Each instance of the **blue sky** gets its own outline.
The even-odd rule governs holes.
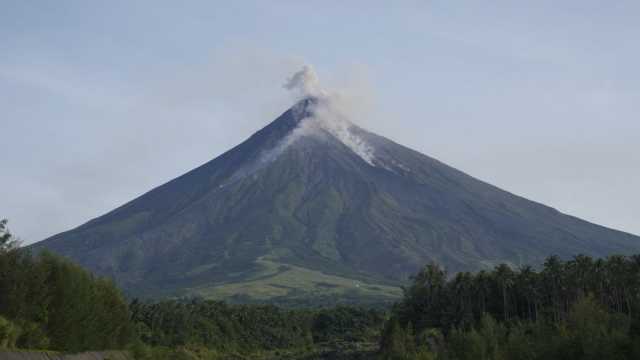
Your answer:
[[[304,64],[313,64],[325,87],[343,89],[361,100],[353,119],[361,125],[505,189],[597,223],[640,234],[640,119],[640,45],[640,1],[544,1],[526,2],[504,1],[325,1],[320,3],[295,1],[101,1],[2,1],[0,13],[0,127],[3,137],[0,159],[2,165],[0,215],[9,219],[12,230],[29,243],[83,223],[222,153],[265,125],[291,104],[292,99],[281,85]]]

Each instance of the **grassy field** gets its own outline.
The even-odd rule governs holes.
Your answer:
[[[264,259],[260,259],[256,262],[260,270],[249,279],[240,282],[211,286],[204,286],[190,289],[191,293],[210,299],[249,302],[276,302],[281,298],[304,301],[315,299],[339,298],[339,301],[349,302],[349,299],[366,299],[370,302],[382,303],[395,301],[401,297],[402,291],[399,287],[370,283],[338,276],[330,275],[317,271]]]

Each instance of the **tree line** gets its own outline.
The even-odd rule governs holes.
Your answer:
[[[111,281],[93,275],[67,260],[45,252],[35,255],[19,247],[19,243],[8,231],[6,221],[0,221],[0,348],[36,349],[75,352],[90,350],[128,349],[135,359],[374,359],[486,359],[640,359],[640,256],[612,256],[605,259],[595,259],[581,255],[567,261],[552,256],[538,269],[527,267],[516,269],[502,264],[489,271],[458,273],[450,277],[440,266],[430,264],[414,276],[402,299],[389,310],[343,306],[328,308],[285,308],[272,305],[237,305],[202,299],[165,300],[150,302],[136,300],[128,301]]]
[[[287,309],[269,305],[235,305],[200,299],[166,300],[153,302],[127,301],[119,289],[108,279],[97,277],[67,260],[45,251],[35,255],[19,247],[17,241],[8,231],[6,221],[0,221],[0,349],[32,349],[71,352],[98,350],[129,349],[136,359],[203,359],[284,358],[286,354],[311,354],[320,346],[334,342],[375,342],[385,322],[385,311],[348,306],[321,309]]]
[[[365,342],[375,342],[384,325],[385,313],[379,310],[345,306],[323,309],[285,309],[272,305],[234,305],[216,301],[194,299],[189,301],[168,300],[157,302],[146,302],[132,301],[130,308],[132,320],[136,326],[140,341],[133,349],[137,358],[148,359],[163,358],[174,352],[192,352],[196,349],[206,349],[207,356],[202,358],[258,358],[259,354],[276,358],[283,358],[285,353],[301,354],[312,353],[320,347],[338,342],[360,343]]]
[[[134,338],[127,303],[118,288],[109,280],[93,276],[75,264],[49,253],[44,252],[38,255],[33,255],[19,248],[17,240],[11,235],[7,228],[7,223],[4,219],[0,224],[0,348],[19,348],[76,351],[92,349],[117,349],[123,347]]]
[[[464,272],[449,278],[441,267],[433,264],[427,266],[414,277],[411,286],[405,289],[404,299],[393,308],[391,320],[386,325],[381,342],[382,358],[497,359],[594,359],[603,358],[636,359],[640,357],[640,256],[612,256],[605,259],[595,259],[581,254],[566,262],[555,256],[548,257],[540,270],[527,266],[516,270],[504,264],[496,267],[491,271],[481,271],[475,274]]]

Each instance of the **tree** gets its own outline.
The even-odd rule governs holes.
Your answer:
[[[10,251],[0,253],[0,313],[20,329],[14,344],[18,347],[66,351],[78,351],[123,348],[132,338],[131,324],[127,304],[118,289],[110,282],[93,276],[80,267],[52,254],[44,252],[36,256],[31,255],[28,251]]]
[[[19,241],[12,235],[7,226],[8,220],[3,218],[0,222],[0,252],[6,252],[14,249],[19,246]]]
[[[527,265],[515,271],[505,265],[496,266],[492,271],[482,271],[476,274],[460,273],[449,279],[435,266],[427,266],[415,277],[412,285],[406,290],[404,300],[392,310],[392,316],[402,329],[395,329],[393,324],[385,334],[391,334],[397,339],[401,333],[410,333],[410,323],[434,327],[444,335],[442,346],[437,346],[437,358],[453,359],[640,359],[640,256],[612,256],[602,259],[579,255],[566,262],[555,256],[547,258],[540,273]],[[424,343],[422,335],[425,329],[416,327],[418,349]],[[394,342],[406,346],[406,342]]]
[[[436,264],[429,264],[413,278],[413,282],[411,286],[405,290],[405,300],[400,304],[399,319],[400,323],[404,326],[410,322],[414,324],[416,331],[421,331],[427,328],[439,327],[442,326],[443,314],[441,310],[447,303],[445,288],[447,284],[446,276],[446,272]]]
[[[0,349],[4,349],[16,347],[15,346],[19,333],[19,330],[17,326],[10,321],[1,316],[0,317]]]
[[[412,346],[408,343],[414,339],[409,338],[405,329],[400,324],[397,318],[394,317],[388,321],[387,325],[384,330],[381,339],[380,347],[383,359],[387,360],[404,359],[409,359],[411,355],[409,351]]]
[[[514,273],[508,265],[504,264],[500,264],[494,271],[494,274],[502,295],[502,312],[503,320],[508,320],[509,318],[510,305],[509,296],[509,292],[513,284]]]
[[[515,285],[517,292],[517,297],[526,304],[526,310],[519,315],[523,315],[530,320],[536,320],[538,317],[538,309],[540,300],[539,297],[538,275],[531,266],[522,266],[516,276]]]
[[[565,289],[564,284],[564,265],[558,256],[551,256],[545,260],[543,270],[541,274],[547,303],[550,304],[553,320],[557,322],[561,319],[563,312],[563,290]]]

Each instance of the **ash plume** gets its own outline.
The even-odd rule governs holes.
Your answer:
[[[302,69],[293,74],[284,85],[284,88],[293,92],[300,98],[311,97],[317,97],[325,95],[325,92],[320,88],[319,79],[313,67],[309,65],[304,65]]]
[[[337,91],[328,91],[322,88],[318,77],[313,67],[305,64],[302,69],[293,74],[283,87],[292,92],[297,99],[312,97],[318,100],[311,107],[312,116],[301,121],[297,128],[280,143],[271,153],[263,158],[267,161],[271,161],[292,144],[305,136],[317,136],[329,134],[341,142],[370,165],[374,166],[374,149],[352,131],[354,125],[350,120],[348,115],[354,106],[351,102],[352,97],[348,96]]]

